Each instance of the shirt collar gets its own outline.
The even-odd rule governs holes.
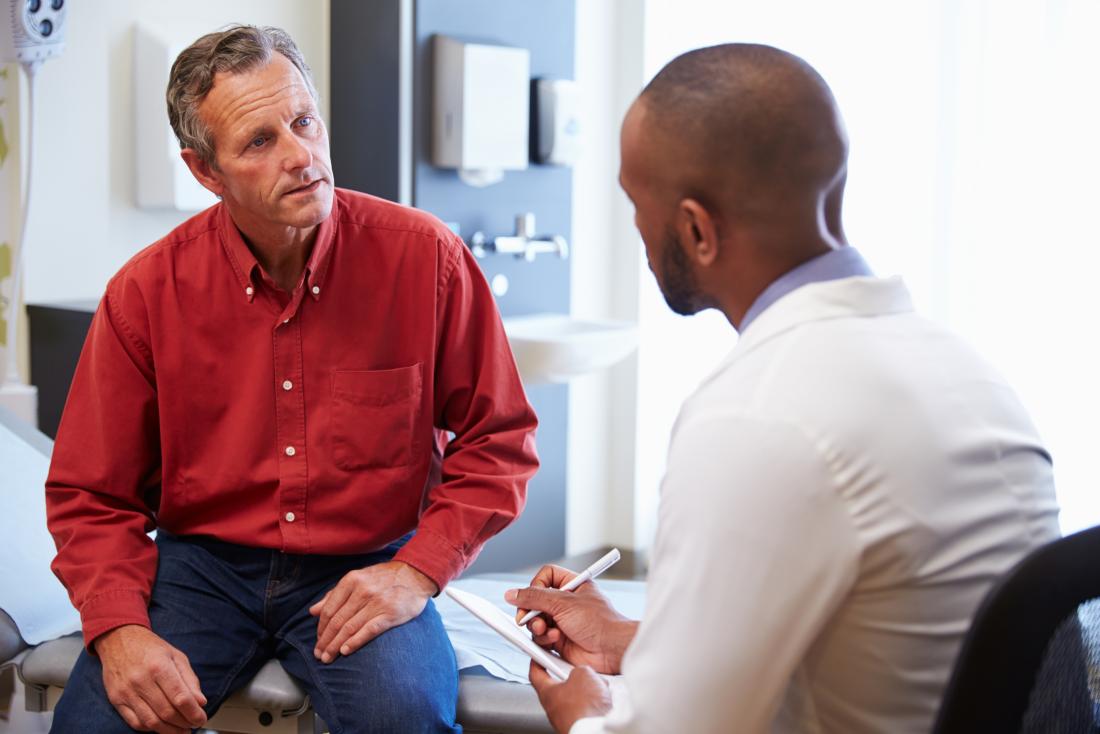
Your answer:
[[[738,328],[739,332],[743,333],[752,321],[782,297],[803,286],[812,283],[862,276],[873,276],[872,270],[857,250],[850,246],[843,246],[806,261],[773,281],[756,299],[747,311]]]
[[[808,324],[836,319],[857,318],[869,318],[914,312],[914,307],[909,293],[900,277],[882,278],[858,276],[808,284],[790,293],[761,315],[749,330],[743,331],[731,351],[701,384],[707,384],[732,365],[762,345],[792,329]]]
[[[259,263],[247,245],[224,203],[219,203],[218,228],[222,244],[245,297],[251,303],[255,296],[255,286],[261,270]],[[305,268],[305,283],[307,291],[314,300],[319,300],[332,254],[338,218],[339,200],[334,193],[332,208],[329,215],[319,224],[313,248]]]

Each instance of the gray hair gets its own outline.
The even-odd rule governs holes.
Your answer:
[[[298,48],[289,34],[278,28],[236,24],[201,37],[179,54],[171,68],[166,95],[169,121],[182,149],[193,148],[204,162],[215,166],[213,135],[200,116],[198,110],[199,105],[212,88],[215,75],[220,72],[242,73],[263,65],[270,61],[273,51],[283,55],[299,70],[312,97],[316,101],[318,97],[310,70]]]

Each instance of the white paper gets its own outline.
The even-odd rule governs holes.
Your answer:
[[[57,552],[46,525],[45,488],[49,459],[0,423],[0,523],[0,607],[10,615],[24,640],[32,645],[76,631],[80,628],[79,616],[71,604],[66,591],[48,566]]]
[[[566,681],[573,666],[564,660],[540,647],[531,639],[530,634],[525,628],[518,627],[513,619],[488,601],[472,593],[453,587],[449,587],[444,590],[453,600],[477,617],[501,636],[506,641],[537,662],[553,676],[562,681]]]
[[[445,594],[441,594],[435,602],[455,651],[459,671],[480,667],[493,677],[517,683],[527,683],[530,658],[516,647],[508,643],[496,632]],[[512,574],[495,574],[466,577],[452,583],[449,588],[457,588],[477,595],[498,609],[515,629],[520,630],[513,623],[515,608],[505,602],[503,596],[507,589],[526,587],[531,577]],[[621,613],[633,619],[641,619],[644,609],[644,583],[630,581],[602,580],[597,582],[601,590]]]

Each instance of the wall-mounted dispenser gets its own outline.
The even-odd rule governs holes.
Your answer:
[[[216,203],[216,197],[198,183],[180,156],[180,148],[168,121],[165,105],[165,92],[172,63],[186,44],[171,42],[166,35],[145,26],[134,26],[133,88],[135,117],[136,202],[140,208],[167,208],[185,211],[199,211]]]
[[[434,35],[433,40],[434,67],[433,84],[432,164],[439,167],[457,169],[462,180],[474,186],[483,186],[500,181],[505,170],[522,170],[528,168],[529,152],[530,61],[528,49],[461,41],[444,35]]]
[[[535,108],[535,158],[538,163],[567,166],[572,166],[579,156],[581,148],[582,125],[580,118],[580,99],[576,81],[560,79],[539,79],[534,82]]]
[[[67,10],[65,0],[8,0],[0,3],[0,62],[13,60],[25,65],[35,64],[59,55],[64,50]]]

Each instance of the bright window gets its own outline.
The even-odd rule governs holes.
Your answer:
[[[1100,418],[1100,329],[1095,322],[1100,315],[1100,232],[1093,213],[1100,208],[1100,88],[1096,78],[1100,4],[1090,0],[979,1],[900,4],[867,0],[826,3],[810,0],[780,0],[767,3],[713,2],[709,0],[647,0],[646,23],[647,79],[672,57],[691,48],[729,41],[766,42],[800,55],[816,67],[834,89],[849,130],[851,151],[844,221],[848,237],[880,275],[903,274],[920,310],[969,339],[1008,379],[1021,395],[1053,455],[1064,532],[1100,523],[1100,469],[1093,460]],[[643,261],[641,280],[637,470],[638,494],[643,516],[652,517],[668,439],[680,403],[736,342],[736,334],[718,313],[710,312],[686,320],[669,313]]]

